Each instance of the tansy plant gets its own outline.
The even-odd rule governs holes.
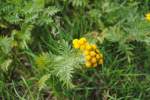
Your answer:
[[[74,39],[73,42],[73,46],[75,49],[79,49],[82,53],[83,52],[85,64],[87,68],[96,67],[97,67],[98,64],[103,64],[103,57],[102,53],[98,50],[96,45],[94,44],[90,44],[87,40],[87,39],[83,37],[83,38],[78,39]]]

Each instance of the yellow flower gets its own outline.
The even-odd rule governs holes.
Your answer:
[[[80,45],[77,43],[76,43],[72,46],[75,46],[73,47],[77,49],[80,48]]]
[[[78,39],[74,39],[72,43],[74,44],[78,44],[79,39],[78,41]]]
[[[83,52],[81,53],[84,53],[85,65],[87,68],[94,67],[95,67],[99,64],[103,64],[103,56],[97,48],[98,47],[94,44],[89,44],[87,40],[85,40],[87,39],[83,37],[79,39],[74,39],[72,42],[74,48],[79,49]],[[147,16],[150,17],[150,15]]]
[[[88,55],[84,58],[86,58],[86,60],[90,60],[91,58],[92,57]]]
[[[79,40],[79,44],[82,45],[84,45],[86,43],[86,39],[84,38],[80,38]]]
[[[150,20],[150,13],[147,13],[145,16],[145,17],[149,22]]]
[[[92,67],[97,67],[97,63],[96,63],[92,65],[94,66]]]
[[[74,39],[72,43],[73,43],[73,47],[77,49],[80,48],[79,41],[78,39]]]
[[[79,39],[85,43],[87,42],[86,38],[83,37]]]
[[[94,63],[95,64],[97,60],[96,59],[95,57],[91,59],[91,63]]]
[[[86,46],[85,45],[81,45],[80,48],[80,50],[85,50]]]
[[[96,54],[94,51],[91,51],[90,54],[90,56],[94,57]]]
[[[100,59],[100,55],[98,54],[96,54],[96,58],[99,59]]]
[[[99,64],[103,64],[103,59],[100,59],[99,62]]]
[[[95,44],[93,44],[91,45],[94,50],[97,48]]]
[[[86,67],[90,68],[88,67],[91,67],[92,64],[90,62],[86,62],[85,66],[86,64]]]
[[[85,50],[84,53],[85,55],[89,55],[89,51]]]
[[[87,44],[86,46],[86,50],[91,50],[92,49],[91,45]]]

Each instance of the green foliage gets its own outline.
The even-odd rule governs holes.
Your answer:
[[[38,56],[33,59],[35,59],[35,63],[39,71],[39,72],[44,71],[44,74],[46,74],[46,73],[52,76],[52,77],[56,77],[60,80],[59,81],[63,83],[62,86],[63,87],[72,88],[74,87],[72,81],[72,76],[73,78],[72,74],[75,73],[75,69],[79,69],[80,67],[80,65],[79,65],[81,61],[79,54],[72,50],[67,46],[69,45],[64,42],[66,41],[63,41],[57,44],[57,48],[55,48],[55,50],[56,52],[52,54],[53,53],[43,53]],[[50,50],[49,52],[51,52]],[[58,55],[57,53],[58,51]],[[50,44],[49,45],[50,47]]]
[[[149,81],[150,82],[149,76],[150,70],[149,71],[150,59],[150,22],[145,19],[145,14],[149,12],[150,8],[150,0],[142,0],[144,1],[136,0],[0,0],[0,79],[0,99],[5,100],[14,100],[18,99],[25,100],[44,100],[46,99],[51,100],[55,99],[62,100],[72,99],[83,100],[92,100],[90,99],[99,100],[131,100],[148,100],[150,97]],[[74,50],[71,45],[72,39],[86,36],[93,43],[97,43],[98,47],[104,56],[104,65],[91,69],[85,69],[84,60],[81,52]]]
[[[0,37],[0,49],[1,53],[8,54],[10,52],[11,48],[11,38],[5,37]]]
[[[13,1],[15,0],[12,0],[8,1],[2,1],[1,4],[2,6],[0,10],[1,20],[3,20],[10,23],[15,24],[13,23],[18,24],[31,24],[38,25],[51,24],[53,22],[52,17],[54,15],[59,11],[59,9],[55,7],[51,6],[49,6],[45,8],[45,4],[44,0],[32,0],[34,1],[21,0]]]
[[[1,54],[0,59],[0,70],[7,71],[9,66],[10,66],[10,65],[12,61],[11,59],[6,56],[10,54],[9,53],[11,50],[11,45],[12,39],[7,37],[0,37],[0,54],[1,52],[0,56]]]
[[[86,6],[88,4],[88,0],[70,0],[70,2],[71,2],[73,6],[80,7]]]

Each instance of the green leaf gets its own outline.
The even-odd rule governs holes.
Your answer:
[[[8,68],[12,62],[12,60],[10,59],[8,59],[3,62],[2,63],[1,65],[0,63],[0,68],[4,71],[8,71]]]
[[[33,8],[37,10],[44,8],[45,2],[45,0],[34,0],[33,3]]]
[[[47,75],[43,75],[38,82],[38,87],[40,92],[46,85],[46,81],[50,78],[50,74],[45,74]]]

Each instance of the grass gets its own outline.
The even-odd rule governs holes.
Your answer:
[[[145,14],[148,14],[150,9],[150,0],[125,0],[127,1],[119,0],[45,0],[8,0],[10,1],[0,0],[0,68],[0,100],[17,100],[15,99],[23,100],[148,100],[150,97],[150,85],[149,87],[150,79],[149,71],[150,59],[150,20],[145,18]],[[85,37],[89,43],[96,44],[98,49],[104,55],[104,64],[98,66],[94,68],[87,68],[85,65],[83,53],[73,47],[72,41],[77,38],[80,38]]]

